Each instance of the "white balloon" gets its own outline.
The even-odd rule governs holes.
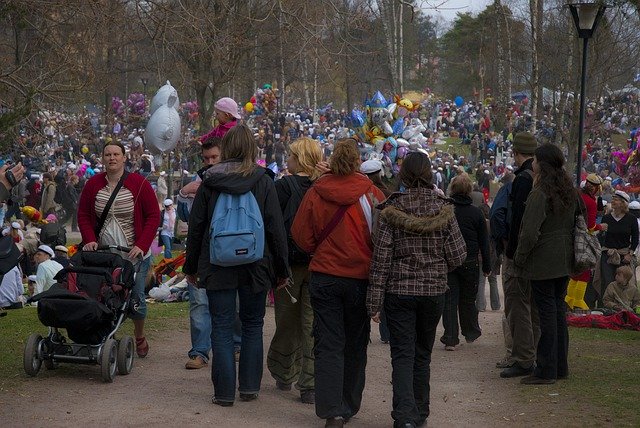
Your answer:
[[[151,117],[147,125],[145,132],[145,142],[155,147],[162,151],[172,150],[176,145],[181,133],[181,124],[180,117],[176,109],[167,105],[161,105],[156,110]],[[170,97],[169,101],[175,101],[176,97]]]
[[[149,110],[152,116],[158,108],[163,105],[167,105],[176,109],[178,108],[179,104],[179,100],[177,90],[167,80],[167,83],[161,87],[159,89],[153,98],[151,102]],[[173,104],[169,104],[169,100],[172,96],[176,98]]]

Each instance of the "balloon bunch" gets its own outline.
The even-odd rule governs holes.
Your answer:
[[[178,95],[176,89],[168,82],[159,89],[151,101],[150,110],[151,117],[147,125],[145,133],[145,141],[163,152],[171,150],[175,147],[180,136],[181,128],[180,116],[177,110],[179,103]]]
[[[197,101],[193,100],[194,101],[188,101],[181,104],[181,111],[186,118],[186,119],[190,124],[198,120],[199,114],[199,106]]]
[[[116,97],[112,97],[112,101],[111,108],[113,114],[118,117],[123,117],[125,112],[125,105],[123,101],[119,97],[115,96]]]
[[[264,115],[262,114],[269,115],[273,113],[277,110],[277,98],[275,92],[270,84],[266,84],[261,88],[257,89],[255,93],[248,102],[244,105],[244,109],[247,114]]]
[[[398,173],[403,159],[409,151],[422,151],[427,154],[427,138],[421,133],[427,130],[418,118],[409,119],[410,113],[419,108],[410,99],[395,96],[393,102],[389,103],[379,90],[371,98],[365,102],[365,112],[355,109],[351,113],[351,125],[362,143],[361,152],[363,160],[376,159],[382,162],[385,175],[390,178]]]
[[[131,93],[128,98],[126,102],[129,114],[139,116],[143,116],[145,112],[146,108],[145,101],[145,96],[140,93]]]

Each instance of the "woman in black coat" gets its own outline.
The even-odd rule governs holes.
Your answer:
[[[472,205],[471,194],[473,188],[471,180],[467,174],[462,174],[454,178],[450,185],[450,195],[455,207],[455,215],[467,248],[467,257],[463,265],[448,274],[448,283],[449,289],[445,296],[445,304],[443,316],[444,335],[439,339],[445,346],[445,350],[454,351],[459,343],[459,329],[469,344],[474,341],[482,334],[478,321],[478,313],[475,302],[478,289],[478,272],[479,268],[478,255],[482,255],[482,270],[485,276],[489,275],[491,271],[488,235],[485,218],[480,209]]]

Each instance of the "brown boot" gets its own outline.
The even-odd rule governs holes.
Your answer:
[[[207,362],[200,356],[193,356],[195,357],[190,357],[190,358],[185,365],[185,368],[191,370],[196,369],[200,369],[208,366]]]

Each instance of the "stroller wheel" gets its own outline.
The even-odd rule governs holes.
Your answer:
[[[40,369],[42,364],[42,361],[39,350],[40,344],[42,340],[42,336],[38,334],[34,333],[29,336],[25,345],[23,363],[24,369],[26,374],[30,376],[36,376]]]
[[[102,378],[104,381],[109,383],[113,381],[115,377],[117,368],[117,342],[113,339],[108,339],[104,344],[102,348],[102,353],[100,358],[101,372]]]
[[[121,338],[118,344],[117,357],[117,363],[118,373],[121,375],[125,375],[129,374],[132,370],[134,354],[134,344],[133,340],[131,336],[126,335]]]

